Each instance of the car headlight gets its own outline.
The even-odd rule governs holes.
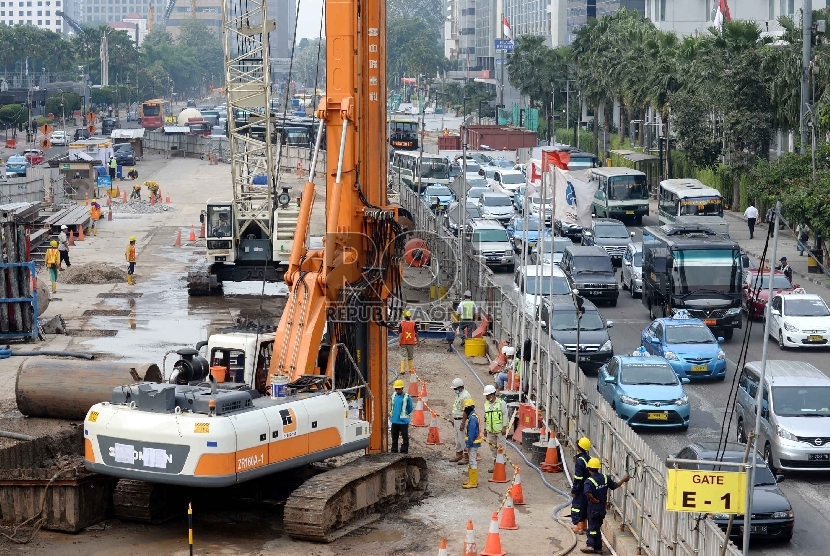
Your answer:
[[[510,249],[506,249],[508,250],[505,250],[505,255],[512,255],[513,253],[514,252]]]
[[[795,333],[799,332],[798,328],[797,328],[786,322],[784,322],[784,329],[789,332],[793,332]]]
[[[629,405],[636,406],[640,404],[640,400],[625,395],[621,395],[620,397],[620,401],[625,404]]]
[[[728,520],[730,516],[729,514],[724,514],[716,513],[714,514],[710,514],[713,519]]]
[[[664,358],[668,360],[679,361],[679,359],[676,354],[670,351],[666,351],[665,353],[664,351]]]
[[[688,397],[689,396],[685,395],[675,400],[674,403],[675,405],[680,406],[687,405],[688,403]]]
[[[717,357],[718,360],[724,360],[725,358],[725,354],[723,350],[719,350]]]
[[[603,352],[607,352],[612,350],[612,344],[610,339],[609,339],[602,345],[599,351]]]
[[[779,425],[777,428],[777,433],[779,437],[789,440],[796,441],[799,439],[792,433],[783,428]]]
[[[741,308],[729,308],[726,313],[727,315],[732,316],[740,314],[741,310]]]
[[[788,511],[781,511],[775,512],[772,514],[772,518],[775,519],[780,519],[793,518],[794,514],[792,510]]]

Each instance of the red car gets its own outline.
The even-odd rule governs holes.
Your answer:
[[[761,269],[744,270],[743,277],[742,302],[749,319],[763,318],[766,305],[769,297],[770,277],[769,270],[764,271],[762,276]],[[792,293],[794,289],[800,287],[798,284],[792,284],[783,273],[776,271],[773,280],[773,287],[774,295]]]
[[[31,148],[24,151],[24,157],[34,166],[41,164],[44,160],[44,153],[41,149]]]

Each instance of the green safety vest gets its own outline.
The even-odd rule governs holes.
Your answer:
[[[456,398],[453,403],[452,411],[453,417],[463,417],[464,411],[462,405],[465,399],[471,399],[471,396],[465,388],[460,394],[456,394]]]
[[[472,320],[474,315],[475,305],[474,301],[468,300],[463,300],[462,303],[462,312],[461,316],[462,320]]]
[[[492,403],[485,401],[484,411],[485,415],[485,424],[488,432],[501,433],[504,425],[504,413],[502,409],[503,400],[498,398]]]

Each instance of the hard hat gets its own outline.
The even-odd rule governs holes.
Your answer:
[[[462,408],[465,409],[476,406],[475,405],[475,403],[473,399],[469,398],[465,399],[462,405]]]
[[[64,230],[69,228],[65,225],[61,225],[61,229]]]
[[[92,199],[91,203],[92,202],[93,203],[97,203],[97,199]]]
[[[134,242],[136,241],[136,237],[134,236],[130,236],[129,239],[130,242]]]
[[[591,447],[591,443],[589,439],[585,437],[583,437],[579,439],[577,443],[579,447],[586,451],[590,449]]]
[[[455,378],[452,382],[452,388],[454,389],[459,388],[463,388],[464,386],[463,380],[459,378]]]
[[[58,247],[58,242],[56,240],[52,240],[50,243],[51,247]]]
[[[587,463],[587,467],[590,469],[597,469],[597,470],[601,468],[601,463],[599,459],[597,458],[590,458],[588,462]]]
[[[400,389],[404,388],[404,381],[399,379],[394,381],[393,386],[394,389]]]
[[[411,312],[408,310],[404,310],[402,314],[404,318],[405,317],[411,317]]]
[[[463,297],[471,297],[471,291],[466,289],[463,295],[465,296]]]
[[[504,346],[502,349],[502,354],[506,355],[507,356],[511,356],[515,355],[516,351],[516,348],[512,346]]]
[[[485,396],[489,395],[497,393],[496,392],[496,387],[492,385],[488,385],[484,387],[484,391],[483,392]]]

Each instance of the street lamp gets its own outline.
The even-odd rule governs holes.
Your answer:
[[[128,99],[127,102],[127,107],[128,117],[129,119],[129,115],[131,100],[130,79],[129,75],[127,75],[126,82]]]
[[[579,295],[579,290],[573,289],[571,292],[575,303],[577,323],[576,334],[576,344],[575,363],[579,369],[580,351],[580,342],[581,322],[581,318],[584,313],[584,298]]]

